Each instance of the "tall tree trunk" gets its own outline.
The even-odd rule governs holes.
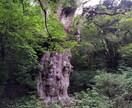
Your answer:
[[[72,70],[72,66],[70,62],[71,58],[71,53],[70,49],[68,50],[63,51],[65,52],[49,52],[43,55],[40,62],[41,66],[41,71],[39,72],[38,83],[38,93],[42,100],[47,103],[59,103],[62,105],[68,105],[76,103],[74,99],[69,97],[67,92],[69,84],[69,76]],[[72,8],[69,13],[65,14],[66,13],[64,8],[64,4],[60,4],[60,5],[56,13],[58,16],[58,21],[59,19],[62,24],[63,22],[65,32],[69,33],[69,31],[73,22],[75,15],[76,8]],[[42,2],[40,0],[38,1]],[[42,6],[41,3],[40,5]],[[44,8],[43,10],[45,11]]]
[[[66,51],[62,53],[60,52],[49,52],[45,54],[44,55],[41,59],[40,64],[41,62],[41,71],[39,72],[38,91],[39,95],[45,102],[50,103],[59,103],[63,105],[70,104],[74,103],[73,102],[73,98],[72,100],[68,95],[67,91],[69,84],[69,76],[72,70],[72,66],[70,62],[71,57],[71,53],[70,50],[66,50]]]

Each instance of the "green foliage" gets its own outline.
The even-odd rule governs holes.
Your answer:
[[[99,9],[103,11],[107,11],[107,7],[104,5],[100,4],[99,7]]]
[[[95,75],[94,80],[96,83],[96,84],[92,86],[92,89],[86,88],[88,89],[84,92],[85,91],[77,92],[76,91],[75,96],[78,100],[82,101],[77,105],[77,108],[79,107],[81,108],[85,106],[89,108],[97,107],[98,108],[131,108],[132,85],[132,68],[128,67],[123,67],[123,66],[119,68],[117,74],[115,74],[109,73],[103,70],[102,71],[100,70],[96,71],[96,74],[93,75]],[[76,79],[81,79],[81,80],[79,80],[80,83],[83,82],[82,80],[87,79],[93,79],[92,77],[88,77],[86,78],[85,76],[89,75],[89,73],[86,73],[87,75],[82,76],[83,72],[78,75],[76,75],[76,77],[77,78],[73,80],[73,82],[75,81],[76,83]],[[85,82],[87,82],[86,80]],[[74,107],[76,108],[76,106]]]
[[[59,21],[57,15],[53,14],[50,14],[49,18],[48,19],[48,26],[49,32],[53,40],[50,44],[51,44],[51,50],[61,51],[64,50],[65,44],[65,40],[67,37],[67,35],[63,28],[63,26]],[[54,50],[53,48],[54,46]]]
[[[82,108],[86,106],[86,107],[91,108],[95,108],[93,107],[100,108],[112,108],[112,101],[109,100],[108,97],[105,96],[99,93],[98,93],[96,89],[92,89],[94,90],[89,91],[91,90],[86,90],[88,91],[84,92],[83,91],[79,93],[75,93],[76,98],[80,100],[81,100],[81,104],[77,105],[81,108]]]
[[[92,58],[92,62],[87,65],[87,67],[91,65],[92,65],[92,69],[95,68],[101,68],[114,69],[116,70],[120,64],[128,66],[132,66],[131,61],[132,56],[128,55],[126,57],[126,53],[127,51],[130,55],[131,53],[131,48],[130,46],[132,41],[131,34],[132,36],[131,29],[131,22],[132,24],[131,17],[131,11],[127,12],[126,11],[125,15],[120,14],[114,15],[96,15],[96,16],[91,19],[93,20],[85,19],[84,22],[85,22],[82,27],[81,34],[81,39],[82,43],[90,43],[94,48],[94,50],[92,54],[94,56],[87,56],[86,52],[81,53],[79,56],[75,56],[76,60],[75,59],[76,63],[78,68],[80,64],[82,64],[86,66],[86,63],[84,64],[85,61]],[[107,9],[101,9],[104,7],[100,6],[98,11],[101,11],[103,12]],[[84,51],[90,48],[88,46],[82,48],[83,50]],[[81,59],[80,60],[80,56],[83,58],[84,56],[84,59]],[[120,62],[118,61],[122,58],[122,61]],[[125,49],[125,45],[129,47],[126,47],[126,51]],[[78,50],[77,48],[78,52],[80,52],[79,48]],[[87,69],[85,68],[83,67],[83,69]],[[78,58],[79,58],[79,60],[77,60]],[[121,46],[121,51],[120,49]],[[110,13],[109,11],[108,13]],[[75,53],[74,55],[76,55]],[[121,55],[122,53],[122,56]],[[73,59],[74,61],[74,58]],[[79,61],[79,64],[78,62]],[[76,68],[76,65],[75,66]]]
[[[32,77],[34,73],[33,74],[33,69],[37,68],[38,64],[38,60],[37,62],[38,56],[37,58],[36,52],[30,47],[25,45],[23,46],[18,46],[14,49],[11,50],[16,53],[14,54],[16,55],[12,55],[13,58],[15,58],[14,63],[18,64],[16,65],[18,66],[15,66],[17,71],[14,73],[15,80],[19,82],[20,84],[25,85],[35,86],[34,87],[36,86],[36,80],[35,83],[33,80],[32,82]],[[17,56],[20,55],[22,56]]]
[[[132,56],[132,43],[131,43],[129,44],[128,44],[122,47],[121,50],[120,50],[124,57],[125,56]]]
[[[0,59],[3,58],[3,60],[0,60],[5,67],[1,67],[3,66],[1,64],[0,67],[5,68],[2,70],[6,70],[5,73],[5,74],[9,74],[7,79],[13,80],[23,85],[28,85],[32,86],[34,85],[32,82],[32,74],[34,74],[32,70],[36,69],[38,65],[38,59],[37,55],[36,50],[38,50],[42,51],[40,44],[43,40],[42,39],[46,37],[46,36],[43,29],[44,27],[42,21],[43,23],[43,19],[40,13],[40,8],[37,6],[33,6],[35,7],[30,6],[30,2],[25,2],[25,10],[23,11],[22,5],[20,2],[16,1],[7,1],[3,0],[5,1],[0,1],[0,8],[2,11],[2,13],[0,15],[0,29],[1,27],[0,34],[1,52],[4,52],[4,55],[0,55]]]
[[[51,52],[52,50],[57,51],[64,51],[65,49],[70,48],[72,49],[73,48],[77,45],[77,44],[78,43],[73,40],[67,40],[67,41],[65,40],[69,37],[68,35],[65,31],[63,26],[62,23],[60,23],[59,19],[58,21],[58,16],[54,14],[50,14],[48,18],[48,29],[50,34],[52,38],[51,43],[49,39],[49,41],[51,46],[50,47]]]
[[[27,96],[25,96],[20,98],[16,100],[3,100],[2,104],[3,102],[2,108],[62,108],[60,106],[56,104],[57,105],[52,105],[44,104],[41,100],[37,99],[38,98],[34,95],[30,95],[32,96],[29,95]]]
[[[107,73],[103,73],[95,77],[97,83],[97,87],[100,91],[100,92],[110,98],[114,98],[118,95],[119,97],[122,93],[123,95],[123,93],[122,89],[123,90],[122,86],[123,88],[123,83],[125,80],[124,81],[124,76],[122,75]]]
[[[122,65],[131,66],[132,66],[132,61],[131,63],[132,59],[132,43],[128,43],[130,44],[127,44],[123,46],[119,49],[119,51],[122,55],[123,60],[122,61]]]
[[[131,108],[131,104],[132,88],[132,68],[128,67],[123,67],[123,66],[119,68],[117,74],[108,73],[105,71],[104,70],[96,71],[96,75],[94,72],[75,72],[73,77],[72,75],[72,83],[75,83],[74,87],[80,84],[88,82],[93,79],[94,76],[94,81],[96,81],[96,85],[92,85],[92,89],[86,88],[88,89],[84,92],[85,91],[78,92],[74,93],[74,97],[79,100],[80,100],[78,104],[74,106],[68,107],[71,108],[81,108],[86,107],[91,108],[95,107],[100,108],[128,108],[126,107]],[[11,101],[10,100],[2,101],[4,107],[9,108],[50,108],[62,108],[58,105],[47,105],[43,103],[43,102],[36,98],[36,96],[32,95],[33,96],[29,96],[23,97],[19,99]]]
[[[58,17],[57,15],[53,14],[51,14],[48,19],[48,26],[49,32],[50,32],[53,39],[58,39],[64,41],[64,39],[65,39],[67,34],[64,32],[63,25],[59,22]]]
[[[113,74],[104,72],[100,73],[99,71],[99,74],[95,76],[95,79],[97,83],[96,82],[96,86],[99,92],[100,93],[109,98],[112,102],[114,108],[121,107],[119,108],[130,107],[131,105],[131,98],[130,98],[132,95],[132,77],[131,73],[132,69],[130,68],[124,68],[128,70],[122,70],[123,73],[121,74]],[[121,72],[121,69],[118,71]]]
[[[131,19],[132,15],[131,16],[132,12],[130,11],[131,12],[127,12],[125,16],[120,16],[119,28],[120,27],[128,29],[131,29],[132,25],[131,27],[132,21],[132,17]]]
[[[85,90],[89,87],[91,89],[93,85],[93,84],[90,83],[94,83],[93,80],[94,77],[96,73],[92,71],[73,71],[73,72],[70,78],[70,83],[69,92],[74,93],[74,92],[78,92],[84,90]]]
[[[75,69],[78,70],[84,70],[91,69],[92,60],[94,49],[93,43],[92,45],[91,43],[86,41],[81,41],[83,42],[80,42],[78,46],[73,50],[73,56],[72,61]]]

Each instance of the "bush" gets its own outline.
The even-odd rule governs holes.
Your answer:
[[[127,70],[127,69],[123,72],[124,71],[120,69],[119,71],[122,71],[122,74],[113,74],[105,72],[99,72],[99,74],[95,76],[96,84],[96,85],[98,92],[109,98],[109,100],[111,100],[113,104],[114,108],[131,108],[132,106],[131,107],[132,93],[132,75],[131,71],[132,69]]]
[[[2,104],[3,102],[3,104],[0,105],[1,107],[0,108],[62,108],[58,105],[50,105],[44,104],[44,102],[38,99],[37,98],[35,95],[30,95],[32,96],[27,95],[29,96],[25,96],[20,98],[16,100],[6,100],[8,99],[3,100]]]
[[[119,73],[117,74],[109,73],[103,70],[101,71],[96,71],[96,76],[94,71],[95,78],[94,76],[95,85],[93,85],[93,89],[92,90],[88,89],[79,93],[75,93],[75,97],[80,100],[81,100],[81,104],[77,105],[80,107],[84,107],[85,106],[89,108],[124,108],[132,108],[132,68],[128,67],[123,67],[123,66],[115,73]],[[78,83],[87,83],[82,81],[89,81],[87,78],[87,77],[83,77],[86,76],[88,76],[88,72],[87,74],[83,76],[81,73],[80,74],[76,73],[74,77],[75,77],[75,79],[73,78],[75,82],[78,81]],[[83,79],[85,78],[85,80]]]
[[[78,108],[82,108],[86,106],[86,108],[111,108],[112,106],[112,101],[108,99],[109,98],[103,95],[98,93],[96,89],[95,88],[92,90],[87,90],[86,92],[82,91],[81,93],[75,93],[75,97],[80,100],[81,100],[81,104],[77,105],[81,107]]]
[[[88,88],[92,89],[92,85],[95,83],[91,80],[94,78],[95,74],[95,72],[93,71],[73,71],[72,75],[70,77],[70,84],[69,91],[72,93],[86,90]]]

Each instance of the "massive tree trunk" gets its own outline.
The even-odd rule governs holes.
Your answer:
[[[74,99],[69,97],[67,92],[69,84],[69,76],[72,71],[72,66],[70,62],[71,58],[71,53],[70,49],[67,49],[63,52],[48,52],[42,56],[41,60],[40,61],[41,67],[41,71],[39,72],[38,83],[38,93],[42,100],[47,103],[59,103],[62,105],[68,105],[76,103]],[[63,22],[65,32],[69,33],[71,26],[73,22],[75,16],[76,8],[69,8],[72,9],[67,11],[67,9],[63,7],[65,5],[61,3],[56,13],[58,16],[58,21],[59,19],[62,24]],[[77,35],[80,34],[79,32]],[[38,1],[42,2],[40,0]],[[41,6],[43,5],[41,4],[40,4]],[[43,10],[45,11],[44,8]],[[78,29],[77,31],[79,31]]]
[[[71,57],[71,53],[70,50],[66,50],[66,51],[62,53],[63,52],[49,52],[45,54],[44,55],[41,59],[40,64],[41,62],[41,71],[39,73],[38,90],[39,96],[45,101],[43,102],[50,103],[59,103],[63,105],[70,104],[74,103],[73,102],[73,101],[68,95],[67,91],[69,84],[69,76],[72,70],[72,66],[70,62]]]

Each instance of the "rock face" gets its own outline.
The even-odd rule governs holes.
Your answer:
[[[68,50],[66,50],[66,51],[62,53],[58,52],[49,52],[45,54],[44,55],[41,59],[40,64],[41,62],[41,71],[39,72],[38,91],[39,96],[45,101],[43,102],[50,103],[59,103],[63,105],[70,104],[73,102],[69,96],[68,95],[67,91],[69,84],[69,76],[72,70],[72,66],[70,62],[71,56],[71,52]]]

